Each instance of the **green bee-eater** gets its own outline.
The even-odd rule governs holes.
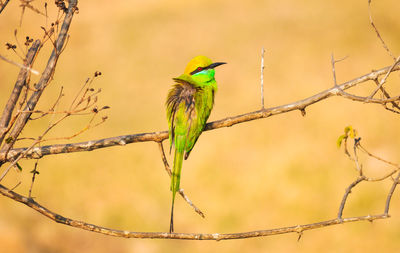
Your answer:
[[[222,62],[217,62],[213,63],[210,59],[204,56],[197,56],[189,62],[183,74],[178,77],[172,79],[176,82],[168,94],[166,103],[169,128],[170,152],[173,146],[175,147],[174,160],[171,181],[172,201],[170,225],[170,233],[174,231],[173,224],[173,220],[174,202],[176,193],[179,189],[182,164],[183,158],[187,159],[197,140],[204,129],[207,120],[213,107],[215,94],[217,90],[217,84],[214,77],[215,73],[214,68],[226,63]]]

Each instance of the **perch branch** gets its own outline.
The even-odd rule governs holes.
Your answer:
[[[307,98],[288,104],[275,107],[267,108],[211,122],[206,124],[205,131],[225,127],[229,127],[241,123],[268,117],[279,114],[297,110],[301,110],[317,102],[335,95],[340,95],[341,91],[348,89],[357,85],[377,78],[388,73],[391,69],[392,72],[400,70],[399,64],[392,68],[392,65],[369,73],[326,90]],[[150,141],[159,142],[168,138],[168,131],[161,131],[159,132],[143,133],[119,136],[77,143],[61,144],[50,145],[34,148],[25,154],[25,158],[39,158],[46,155],[50,155],[75,152],[90,151],[97,149],[139,142],[146,142]],[[16,149],[12,149],[8,152],[7,159],[5,152],[0,152],[0,163],[13,160],[27,149],[25,148],[20,148]],[[373,99],[372,101],[381,103],[381,100]],[[389,99],[392,101],[395,99]]]
[[[78,228],[111,236],[130,238],[139,238],[143,239],[147,238],[158,239],[175,239],[198,240],[213,240],[217,241],[222,240],[251,238],[256,237],[261,237],[291,233],[301,233],[308,230],[316,229],[344,223],[363,221],[371,221],[388,218],[390,216],[386,214],[371,215],[345,218],[341,219],[333,219],[315,223],[285,227],[272,229],[235,233],[220,234],[218,233],[209,234],[193,233],[177,233],[155,232],[136,232],[112,229],[91,224],[81,221],[71,219],[60,215],[52,211],[41,205],[33,199],[21,195],[13,191],[12,191],[0,184],[0,193],[5,196],[24,204],[52,220],[58,223]]]

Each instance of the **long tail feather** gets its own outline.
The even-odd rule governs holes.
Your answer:
[[[181,172],[182,167],[183,155],[184,152],[182,147],[184,142],[180,143],[182,141],[177,141],[175,150],[174,158],[174,162],[172,174],[171,179],[172,202],[171,210],[170,229],[170,233],[174,232],[173,221],[174,202],[177,190],[179,192]]]
[[[171,211],[170,226],[169,233],[173,233],[174,231],[173,218],[174,204],[174,200],[173,198],[172,203]]]

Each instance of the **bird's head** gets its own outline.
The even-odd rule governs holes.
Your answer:
[[[208,57],[200,55],[193,58],[188,64],[185,70],[184,74],[190,75],[193,80],[200,83],[207,83],[214,80],[215,71],[214,68],[223,64],[227,64],[224,62],[217,62],[213,63]]]

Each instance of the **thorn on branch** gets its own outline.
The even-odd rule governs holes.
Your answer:
[[[301,114],[303,117],[306,116],[306,112],[305,108],[301,108],[299,109],[301,112]]]
[[[298,231],[298,235],[297,242],[299,242],[302,237],[303,233],[303,231],[299,232]]]
[[[333,77],[334,83],[334,87],[338,87],[336,76],[336,71],[335,67],[336,63],[340,62],[348,58],[348,56],[346,56],[338,60],[335,60],[334,57],[333,52],[331,55],[331,61]],[[340,88],[340,92],[344,92],[341,90]]]

